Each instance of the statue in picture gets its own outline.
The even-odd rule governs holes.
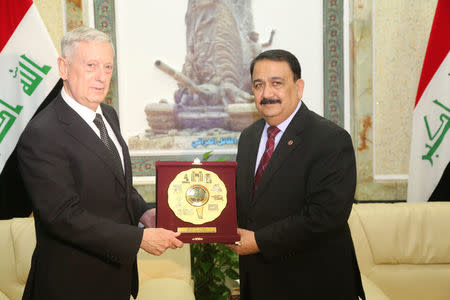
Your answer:
[[[177,80],[179,88],[174,93],[174,118],[178,129],[189,128],[206,129],[213,128],[236,129],[230,127],[230,114],[228,109],[231,105],[238,104],[252,108],[251,81],[248,70],[251,59],[261,52],[262,48],[270,45],[275,34],[272,30],[269,42],[261,45],[258,40],[259,34],[255,32],[251,7],[251,0],[189,0],[185,17],[186,29],[186,54],[182,72],[177,72],[159,60],[155,62],[156,66]],[[249,125],[253,120],[253,114],[250,114]]]

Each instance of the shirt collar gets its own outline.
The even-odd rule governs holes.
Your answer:
[[[75,100],[70,96],[66,93],[65,89],[63,86],[61,93],[61,95],[64,101],[76,112],[81,116],[83,120],[88,123],[93,122],[97,113],[101,114],[103,116],[102,110],[101,109],[101,105],[98,105],[97,109],[95,112],[88,108],[88,107],[84,106]]]
[[[284,132],[290,123],[293,118],[300,108],[302,103],[302,101],[300,100],[295,110],[288,118],[278,125],[276,127],[282,132]],[[264,129],[265,132],[270,125],[266,122]]]

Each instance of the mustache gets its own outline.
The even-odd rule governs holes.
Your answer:
[[[260,102],[261,105],[269,104],[273,104],[277,103],[281,104],[281,100],[279,99],[273,99],[263,98]]]

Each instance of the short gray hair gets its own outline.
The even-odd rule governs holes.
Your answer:
[[[84,26],[81,26],[66,33],[63,37],[61,41],[61,49],[62,57],[68,58],[72,53],[75,47],[78,43],[83,41],[86,42],[109,43],[114,53],[114,48],[111,37],[105,33],[102,32],[96,29]]]

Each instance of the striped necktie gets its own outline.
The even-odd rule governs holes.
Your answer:
[[[119,164],[121,170],[123,171],[121,160],[120,156],[117,149],[109,135],[106,128],[101,114],[97,113],[93,122],[96,125],[100,132],[100,136],[101,140],[108,149],[117,163]]]
[[[271,157],[274,150],[275,140],[276,135],[280,132],[280,129],[275,126],[271,126],[267,128],[267,136],[268,136],[264,153],[259,164],[258,168],[256,172],[254,183],[254,190],[256,190],[260,180]]]

